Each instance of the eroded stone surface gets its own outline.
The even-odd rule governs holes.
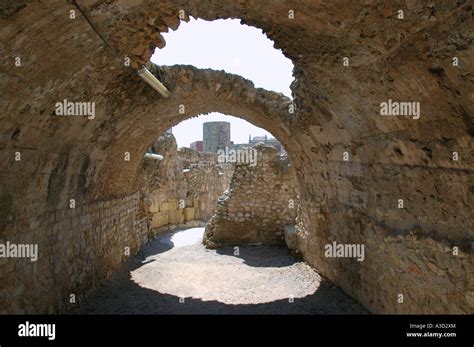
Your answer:
[[[249,161],[236,164],[229,189],[218,200],[216,211],[207,225],[203,243],[208,247],[218,247],[224,245],[263,244],[285,244],[285,226],[290,226],[295,224],[296,213],[298,205],[298,193],[296,187],[295,174],[287,158],[280,158],[278,151],[274,147],[258,144],[248,150],[255,151],[255,161]]]
[[[165,231],[192,224],[196,221],[204,223],[209,220],[215,210],[217,198],[228,188],[233,170],[233,165],[225,163],[218,163],[218,158],[216,154],[198,152],[188,148],[182,148],[178,150],[174,136],[170,134],[165,134],[156,141],[152,147],[154,152],[164,156],[163,161],[148,160],[144,163],[146,182],[141,189],[141,196],[143,203],[143,216],[150,220],[150,229],[154,231]]]
[[[127,205],[140,189],[143,154],[156,137],[171,126],[194,115],[215,111],[239,116],[272,132],[284,145],[294,166],[301,194],[301,207],[298,214],[299,246],[305,260],[374,312],[473,313],[472,303],[473,177],[473,10],[471,1],[331,2],[304,0],[295,2],[214,0],[210,1],[90,0],[78,1],[89,21],[79,15],[72,21],[68,15],[75,5],[62,1],[4,1],[0,8],[1,61],[0,204],[0,239],[15,242],[38,242],[41,255],[37,265],[9,262],[0,273],[1,312],[55,312],[63,309],[70,292],[85,293],[121,263],[124,245],[141,243],[124,220],[134,221]],[[149,59],[153,47],[165,44],[159,33],[179,26],[178,10],[202,19],[235,18],[262,29],[295,65],[292,89],[297,113],[288,115],[288,98],[253,87],[247,80],[223,73],[180,66],[162,69],[162,79],[173,95],[165,101],[135,75],[135,69],[124,65],[124,57],[130,57],[134,67]],[[95,101],[97,113],[95,120],[62,118],[54,115],[54,104],[62,99]],[[357,263],[349,259],[330,260],[323,257],[326,242],[366,243],[366,261]],[[421,102],[421,119],[379,116],[379,104],[389,99]],[[73,196],[83,209],[76,218],[66,218],[68,202]],[[93,222],[76,222],[99,204],[101,208]],[[123,213],[122,222],[103,219]],[[403,293],[406,304],[397,304],[397,295]],[[452,246],[460,247],[460,256],[452,256]],[[125,152],[132,154],[130,162],[121,161]],[[404,20],[396,18],[398,9],[404,9]],[[288,18],[288,10],[295,10],[295,21]],[[404,199],[404,209],[397,208],[397,199]],[[180,115],[178,105],[186,104],[186,112]],[[14,161],[16,151],[21,153],[22,161]],[[21,58],[21,67],[15,67],[15,57]],[[342,65],[343,57],[349,57],[349,66]],[[460,66],[453,66],[453,57],[459,58]],[[453,152],[459,153],[459,161],[453,161]],[[344,152],[349,153],[349,161],[343,161]],[[425,284],[430,290],[419,290]]]

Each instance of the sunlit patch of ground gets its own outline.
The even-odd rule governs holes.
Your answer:
[[[303,262],[297,260],[283,247],[250,246],[238,248],[238,255],[234,246],[215,250],[208,250],[201,243],[203,228],[193,228],[174,233],[162,235],[150,243],[134,258],[117,271],[108,283],[90,295],[74,313],[137,314],[287,314],[368,313],[365,309],[325,279],[321,278],[315,270]]]
[[[217,301],[228,304],[253,304],[266,303],[278,300],[304,297],[312,294],[317,290],[321,279],[319,275],[303,262],[296,262],[283,248],[275,247],[248,247],[239,249],[239,255],[233,255],[236,249],[232,248],[226,252],[205,249],[200,242],[202,238],[203,228],[194,228],[176,235],[171,239],[175,244],[175,248],[163,253],[147,258],[148,263],[132,272],[131,277],[138,285],[162,293],[185,297],[195,298],[207,301]]]

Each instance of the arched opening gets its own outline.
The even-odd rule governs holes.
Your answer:
[[[159,161],[145,159],[144,166],[146,173],[140,190],[145,208],[144,214],[148,214],[152,229],[158,232],[184,226],[206,225],[206,245],[215,247],[220,244],[237,246],[247,244],[286,244],[287,232],[294,230],[299,194],[294,170],[282,144],[268,132],[236,117],[219,115],[207,115],[184,121],[169,130],[154,142],[149,151],[148,157],[156,156]],[[256,132],[265,136],[244,136],[250,132]],[[179,144],[188,143],[183,148]]]
[[[121,269],[108,285],[95,292],[81,306],[79,312],[111,313],[115,314],[152,313],[224,314],[229,313],[367,313],[362,307],[320,276],[309,266],[288,252],[288,248],[296,252],[294,234],[298,195],[295,174],[286,156],[274,142],[268,141],[272,136],[253,137],[245,143],[238,143],[238,137],[231,137],[235,129],[243,124],[230,116],[216,116],[211,114],[185,120],[173,127],[153,143],[149,151],[161,155],[163,160],[144,160],[145,171],[144,186],[140,191],[144,213],[151,220],[150,231],[155,236],[130,263]],[[199,127],[202,132],[203,145],[201,149],[179,148],[178,143],[188,144],[198,136]],[[231,150],[248,152],[255,151],[253,155],[232,158]],[[192,130],[193,137],[175,139],[173,134],[182,125],[176,135]],[[247,124],[246,131],[256,131],[259,135],[265,130]]]
[[[143,155],[156,136],[184,119],[212,111],[240,116],[266,129],[280,139],[292,159],[301,193],[298,215],[298,249],[305,260],[373,312],[388,313],[469,313],[473,302],[467,274],[472,260],[472,217],[472,102],[468,102],[472,88],[468,73],[472,68],[472,43],[468,40],[473,7],[468,3],[406,5],[411,14],[400,21],[396,16],[398,3],[346,3],[343,10],[337,2],[301,1],[291,6],[286,2],[255,2],[224,0],[214,3],[198,1],[182,3],[144,0],[139,7],[135,1],[99,2],[65,2],[54,4],[30,1],[2,10],[2,61],[1,130],[0,235],[2,242],[37,244],[41,255],[35,265],[8,258],[2,265],[1,312],[26,313],[64,312],[75,306],[67,299],[70,294],[83,295],[102,283],[147,240],[147,226],[137,221]],[[263,30],[295,65],[292,98],[254,87],[248,80],[227,73],[184,66],[148,66],[171,92],[170,98],[161,98],[135,74],[138,68],[149,61],[156,47],[164,46],[160,33],[176,28],[191,15],[205,20],[236,18]],[[379,105],[388,100],[421,103],[421,118],[382,115]],[[56,115],[55,104],[64,101],[95,103],[95,118]],[[325,256],[325,246],[333,244],[365,245],[365,260]],[[81,15],[72,20],[67,14],[72,10]],[[295,105],[295,114],[288,115],[289,105]]]
[[[211,69],[237,75],[252,81],[257,88],[263,88],[267,90],[280,92],[291,99],[291,90],[293,63],[286,57],[280,49],[274,48],[274,43],[258,28],[243,24],[237,19],[224,19],[207,21],[190,17],[189,22],[182,22],[177,30],[162,34],[167,43],[165,47],[156,49],[150,60],[153,64],[170,66],[182,64],[191,65],[200,69]]]

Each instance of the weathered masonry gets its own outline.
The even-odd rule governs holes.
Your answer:
[[[153,150],[165,158],[161,161],[146,161],[145,166],[145,174],[146,182],[141,189],[141,196],[143,201],[142,218],[148,219],[152,234],[187,226],[203,225],[213,215],[218,197],[228,188],[233,170],[233,165],[226,163],[218,163],[218,158],[216,154],[206,153],[200,153],[188,148],[182,148],[178,150],[174,136],[166,133],[154,143]]]
[[[258,144],[252,148],[241,150],[245,151],[255,151],[255,160],[236,163],[229,188],[218,200],[216,211],[207,225],[203,243],[209,247],[216,247],[224,245],[261,244],[285,244],[285,228],[294,226],[298,204],[298,193],[296,187],[295,174],[287,158],[280,158],[278,150],[268,145]],[[251,156],[242,156],[244,159]]]
[[[283,144],[294,168],[300,198],[296,219],[298,248],[306,261],[370,310],[377,313],[470,313],[474,312],[473,236],[474,174],[473,1],[341,1],[162,0],[76,1],[81,10],[67,1],[6,0],[0,6],[1,70],[0,87],[0,241],[38,245],[38,260],[0,258],[0,313],[47,313],[67,311],[71,292],[80,297],[104,281],[126,258],[125,247],[133,254],[146,241],[148,224],[139,222],[140,191],[143,183],[143,155],[160,133],[183,120],[213,111],[238,116],[273,133]],[[244,23],[262,29],[294,64],[293,99],[258,88],[239,76],[187,66],[148,67],[159,76],[172,95],[164,99],[136,76],[136,69],[148,62],[154,49],[166,45],[160,33],[177,27],[190,16],[203,19],[240,18]],[[324,257],[324,245],[332,242],[365,245],[365,260]],[[95,102],[94,118],[55,115],[53,106],[62,100]],[[420,103],[420,117],[381,115],[380,104],[389,100]]]

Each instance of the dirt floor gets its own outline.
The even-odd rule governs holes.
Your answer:
[[[360,305],[326,280],[321,278],[314,269],[290,255],[287,249],[283,247],[252,246],[235,248],[231,247],[208,251],[201,243],[203,228],[192,228],[160,236],[145,246],[138,255],[125,264],[105,285],[91,294],[74,313],[91,314],[338,314],[367,314],[366,310]]]

